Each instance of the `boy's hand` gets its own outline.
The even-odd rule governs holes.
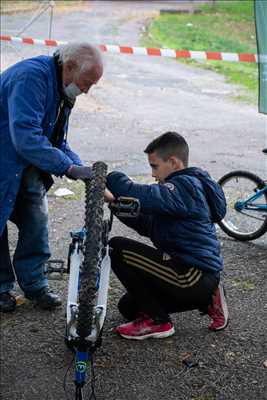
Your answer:
[[[113,195],[108,189],[105,189],[104,196],[105,203],[106,202],[110,203],[114,201],[115,201],[115,197]]]

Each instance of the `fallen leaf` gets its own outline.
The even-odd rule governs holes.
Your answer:
[[[15,297],[16,301],[16,305],[19,306],[25,303],[26,301],[25,297],[22,295],[16,295]]]

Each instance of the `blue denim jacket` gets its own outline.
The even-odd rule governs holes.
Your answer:
[[[54,58],[46,55],[24,60],[10,67],[1,74],[0,91],[0,236],[14,207],[23,171],[28,165],[33,165],[46,172],[58,176],[63,175],[71,164],[81,165],[81,161],[77,154],[73,153],[68,144],[64,142],[61,148],[53,147],[49,139],[53,132],[60,100]]]

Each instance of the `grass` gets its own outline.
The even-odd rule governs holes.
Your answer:
[[[253,1],[249,0],[227,1],[217,0],[214,7],[212,3],[210,3],[199,7],[199,13],[189,14],[178,14],[164,13],[151,22],[148,28],[147,32],[142,41],[142,45],[153,47],[162,47],[185,50],[214,51],[237,53],[256,53],[256,35],[255,30]],[[238,98],[243,101],[256,104],[258,96],[258,71],[256,63],[238,63],[222,61],[207,61],[185,60],[179,59],[179,62],[183,62],[191,64],[215,71],[226,76],[228,82],[240,85],[244,89]]]

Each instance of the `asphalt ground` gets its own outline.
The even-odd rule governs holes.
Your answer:
[[[260,151],[265,144],[266,118],[258,113],[256,106],[240,104],[231,98],[242,89],[228,84],[220,75],[177,63],[173,60],[119,55],[105,55],[105,74],[99,85],[87,96],[79,98],[71,119],[69,139],[72,146],[88,164],[99,159],[107,162],[110,169],[122,169],[140,182],[147,182],[151,180],[143,149],[152,138],[167,130],[177,130],[187,138],[191,149],[191,164],[205,168],[216,178],[233,169],[247,169],[266,177],[266,162]],[[114,334],[113,328],[123,321],[115,305],[124,290],[113,276],[111,282],[108,311],[102,347],[95,358],[96,398],[116,400],[181,400],[245,400],[266,398],[266,369],[263,364],[267,358],[266,343],[266,265],[267,235],[250,243],[241,243],[228,238],[218,229],[225,266],[223,277],[227,291],[230,322],[226,331],[214,333],[207,330],[208,318],[195,311],[172,316],[176,331],[174,336],[165,340],[137,342],[123,340]],[[28,302],[18,307],[14,314],[1,315],[1,366],[0,370],[1,400],[64,400],[63,380],[73,357],[64,345],[65,311],[64,305],[54,312],[39,311]],[[144,2],[128,2],[116,7],[111,2],[94,2],[94,7],[79,9],[70,13],[55,13],[53,29],[54,38],[61,40],[92,38],[92,42],[137,45],[148,21],[156,15],[162,6]],[[82,184],[59,179],[49,194],[50,240],[53,257],[66,260],[69,241],[69,231],[79,229],[83,224],[84,205]],[[2,69],[24,57],[41,53],[41,48],[23,48],[4,45],[1,61]],[[31,17],[27,13],[13,16],[2,16],[1,28],[13,34]],[[27,36],[46,38],[47,22],[44,18],[28,29]],[[139,238],[135,233],[116,222],[111,234]],[[50,285],[66,299],[67,277],[60,281],[51,280]],[[68,199],[56,197],[53,192],[59,187],[67,187],[76,194]],[[73,377],[71,368],[67,378],[67,397],[72,399]],[[186,354],[199,365],[188,369],[181,363]],[[17,231],[10,225],[10,242],[12,252],[15,246]]]

